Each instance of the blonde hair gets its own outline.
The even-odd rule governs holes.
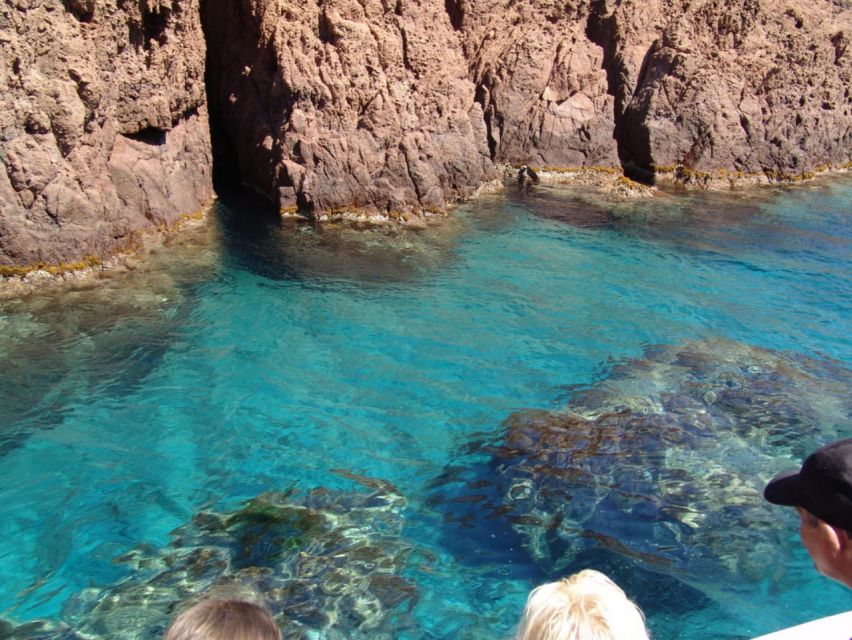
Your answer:
[[[605,575],[595,570],[584,570],[567,578],[539,586],[530,593],[518,631],[517,640],[649,640],[642,612],[626,595],[623,590]]]
[[[226,600],[213,599],[203,601],[180,614],[167,631],[163,640],[282,640],[280,629],[267,611],[259,605],[243,600]]]

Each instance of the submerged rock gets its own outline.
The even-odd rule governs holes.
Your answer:
[[[494,500],[480,518],[499,518],[521,535],[528,553],[548,572],[559,573],[589,550],[602,549],[654,571],[674,577],[711,595],[744,583],[763,581],[778,571],[777,559],[791,544],[790,530],[778,526],[778,512],[760,496],[766,479],[821,443],[848,433],[852,410],[848,394],[852,372],[836,363],[718,340],[649,348],[642,357],[617,365],[606,379],[575,393],[569,405],[560,411],[522,411],[509,417],[504,441],[493,449],[486,477],[467,481],[484,495],[483,484],[493,484]]]
[[[71,598],[63,609],[63,622],[36,621],[9,628],[10,638],[56,640],[83,637],[88,639],[135,640],[160,637],[179,608],[207,596],[244,596],[262,601],[274,615],[287,638],[392,638],[410,625],[409,614],[418,598],[415,586],[402,575],[410,549],[402,540],[404,498],[397,493],[376,489],[368,493],[352,493],[315,489],[302,496],[293,492],[261,494],[233,513],[202,512],[172,533],[172,544],[161,550],[142,545],[116,560],[134,571],[129,578],[105,589],[88,589]]]
[[[0,358],[3,362],[5,378],[0,388],[0,453],[24,443],[33,431],[49,428],[66,418],[68,399],[90,398],[94,391],[124,397],[157,366],[162,356],[185,326],[197,300],[194,285],[213,276],[219,264],[218,230],[213,220],[204,220],[176,236],[164,236],[161,243],[151,244],[146,255],[140,255],[107,272],[90,273],[86,278],[58,279],[35,295],[30,291],[11,287],[9,281],[0,286]]]

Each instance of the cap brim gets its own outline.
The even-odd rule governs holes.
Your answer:
[[[768,502],[779,505],[788,506],[795,506],[799,505],[799,471],[793,471],[780,474],[768,483],[764,491],[764,497]]]

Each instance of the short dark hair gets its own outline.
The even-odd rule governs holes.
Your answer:
[[[798,507],[797,510],[800,510],[800,513],[803,514],[803,519],[807,522],[808,526],[814,528],[818,526],[821,521],[819,518],[806,509],[802,507]]]

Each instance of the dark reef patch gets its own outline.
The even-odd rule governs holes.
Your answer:
[[[418,598],[415,585],[401,575],[411,549],[401,537],[405,499],[384,484],[385,489],[348,493],[317,488],[299,496],[293,491],[264,493],[230,514],[202,510],[187,524],[173,531],[171,545],[160,550],[143,544],[116,560],[133,570],[130,577],[105,589],[88,589],[71,598],[64,607],[62,622],[39,620],[17,626],[3,621],[12,637],[47,640],[160,638],[179,605],[210,595],[260,599],[275,616],[286,638],[300,639],[318,637],[333,639],[392,637],[412,627],[410,614]]]
[[[642,357],[615,365],[608,376],[590,387],[576,390],[566,408],[556,411],[533,410],[517,412],[507,419],[505,435],[497,442],[474,442],[433,486],[435,508],[444,514],[458,536],[478,537],[484,522],[491,531],[513,530],[500,536],[517,556],[519,550],[548,576],[558,576],[587,566],[606,567],[623,583],[660,583],[660,593],[679,593],[688,601],[720,594],[744,584],[782,578],[778,556],[792,552],[789,532],[777,527],[777,513],[761,499],[761,490],[766,479],[823,442],[848,433],[852,410],[848,394],[852,372],[838,363],[754,347],[719,339],[648,348]],[[464,551],[465,543],[448,539],[448,544]],[[651,611],[664,605],[648,600]]]

